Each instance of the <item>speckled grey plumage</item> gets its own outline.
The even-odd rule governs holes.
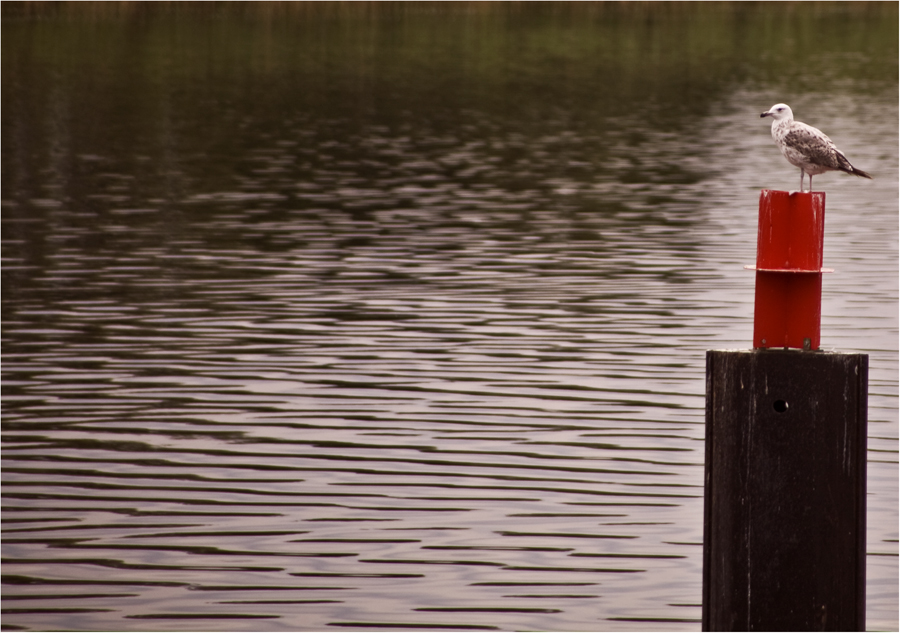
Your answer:
[[[866,178],[872,179],[871,175],[853,166],[846,157],[825,134],[815,127],[794,120],[791,108],[785,104],[777,104],[759,116],[773,118],[771,132],[776,144],[788,162],[801,169],[801,181],[800,190],[803,191],[804,174],[809,176],[809,190],[812,191],[812,176],[831,171],[840,171]]]

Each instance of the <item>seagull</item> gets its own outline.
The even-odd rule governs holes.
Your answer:
[[[767,111],[760,114],[760,118],[773,117],[771,131],[772,137],[786,159],[801,170],[801,178],[800,191],[803,191],[804,174],[809,175],[809,191],[812,191],[812,177],[825,172],[838,170],[872,180],[872,175],[853,167],[845,156],[825,134],[815,127],[794,120],[792,110],[788,105],[782,103],[774,105]]]

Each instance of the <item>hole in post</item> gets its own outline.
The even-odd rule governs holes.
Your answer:
[[[783,400],[776,400],[773,404],[774,410],[778,413],[785,413],[788,409],[788,403]]]

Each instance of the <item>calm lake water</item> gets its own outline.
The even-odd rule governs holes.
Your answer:
[[[758,113],[783,100],[799,119],[822,128],[873,181],[832,173],[814,178],[827,203],[823,302],[822,348],[869,354],[867,627],[898,628],[898,80],[897,5],[766,5],[395,5],[267,4],[150,9],[147,4],[26,7],[4,2],[2,28],[3,621],[5,630],[700,630],[705,350],[752,346],[755,243],[759,191],[797,188],[799,173],[782,159]]]

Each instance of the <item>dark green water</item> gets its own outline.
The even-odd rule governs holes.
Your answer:
[[[798,173],[780,155],[758,114],[778,102],[790,103],[798,119],[822,128],[873,181],[832,173],[814,179],[827,194],[826,247],[822,347],[870,354],[867,628],[897,629],[898,54],[897,4],[333,4],[329,3],[25,5],[2,3],[2,259],[4,628],[36,630],[361,630],[382,629],[698,630],[700,614],[705,350],[752,345],[753,275],[759,190],[797,188]]]

